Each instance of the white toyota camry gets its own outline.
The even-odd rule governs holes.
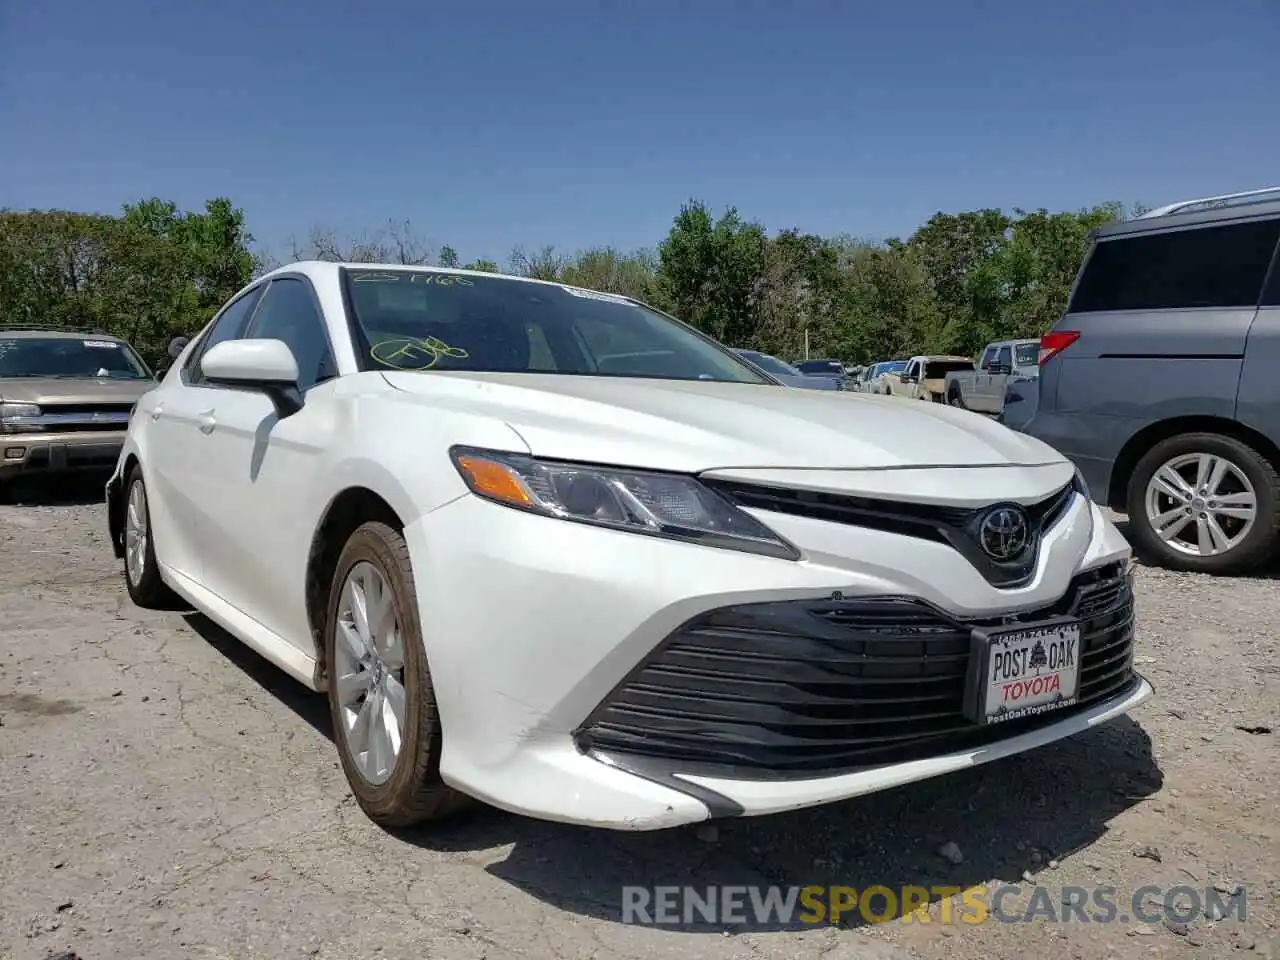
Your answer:
[[[180,354],[162,382],[138,402],[107,496],[109,529],[133,601],[148,607],[180,597],[304,684],[328,695],[337,749],[355,797],[372,819],[393,826],[441,817],[469,797],[534,817],[631,830],[794,809],[876,791],[1036,748],[1118,717],[1152,695],[1133,667],[1133,608],[1128,544],[1092,503],[1072,465],[1047,445],[958,408],[785,387],[687,326],[634,300],[549,283],[466,271],[301,262],[266,275],[238,294]]]

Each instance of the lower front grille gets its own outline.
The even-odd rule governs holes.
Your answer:
[[[1133,608],[1131,582],[1120,566],[1114,566],[1078,576],[1063,599],[1048,607],[992,620],[960,621],[915,598],[861,598],[825,601],[790,601],[734,606],[703,614],[678,629],[601,704],[576,735],[581,750],[660,759],[683,771],[733,772],[758,778],[826,775],[964,749],[1048,724],[1125,690],[1136,681],[1132,668]],[[972,629],[1038,621],[1068,613],[1081,619],[1080,701],[1073,707],[986,727],[975,724],[962,715]]]

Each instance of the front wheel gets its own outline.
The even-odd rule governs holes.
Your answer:
[[[386,524],[368,521],[349,537],[336,566],[330,590],[325,638],[329,680],[328,695],[335,740],[346,777],[358,804],[373,821],[387,827],[398,828],[438,819],[465,805],[467,798],[444,784],[439,773],[442,733],[425,652],[408,549],[402,535]]]
[[[1222,434],[1196,433],[1176,436],[1160,442],[1139,460],[1128,484],[1127,505],[1132,539],[1139,554],[1157,564],[1178,570],[1223,575],[1243,574],[1272,558],[1280,538],[1280,476],[1271,462],[1244,442]]]

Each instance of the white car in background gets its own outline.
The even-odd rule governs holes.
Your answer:
[[[378,823],[401,826],[444,815],[469,797],[535,817],[632,831],[799,808],[891,787],[1035,748],[1124,714],[1152,693],[1132,665],[1133,621],[1128,545],[1086,496],[1073,466],[1045,444],[950,407],[786,388],[687,326],[636,301],[557,284],[454,270],[300,262],[265,275],[235,297],[137,405],[107,496],[109,530],[132,598],[144,607],[166,604],[174,592],[301,682],[328,695],[338,753],[358,803]]]

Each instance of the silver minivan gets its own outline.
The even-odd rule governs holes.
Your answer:
[[[1270,560],[1280,542],[1280,229],[1280,187],[1173,204],[1099,229],[1075,282],[1065,314],[1041,340],[1039,385],[1034,414],[1018,428],[1055,446],[1078,465],[1096,501],[1128,514],[1130,539],[1141,557],[1171,568],[1217,574],[1239,574]]]

